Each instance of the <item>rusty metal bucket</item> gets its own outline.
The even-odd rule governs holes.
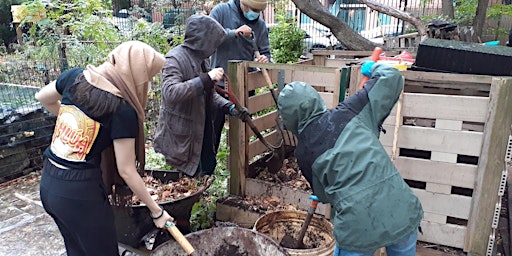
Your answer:
[[[248,256],[261,256],[265,255],[280,256],[288,256],[290,255],[284,248],[280,247],[277,243],[267,236],[249,229],[238,227],[218,227],[191,233],[185,236],[195,249],[195,254],[203,256],[237,256],[241,255]],[[187,255],[176,241],[171,240],[162,244],[152,251],[151,256],[183,256]]]

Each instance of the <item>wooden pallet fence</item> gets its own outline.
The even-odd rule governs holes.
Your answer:
[[[383,125],[388,132],[381,136],[381,142],[392,158],[393,147],[397,148],[395,164],[402,176],[421,200],[425,214],[422,222],[423,234],[419,235],[419,240],[463,249],[471,255],[486,255],[495,206],[498,201],[498,190],[504,164],[506,145],[510,131],[511,117],[506,115],[512,110],[512,105],[509,100],[512,95],[512,78],[494,78],[485,76],[461,75],[404,71],[405,87],[397,132],[395,134],[398,103]]]

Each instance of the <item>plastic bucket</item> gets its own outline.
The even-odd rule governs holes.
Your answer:
[[[291,256],[288,252],[269,237],[250,229],[238,227],[220,227],[203,230],[185,235],[190,244],[194,247],[195,251],[194,255],[209,256],[268,256]],[[151,256],[183,256],[187,255],[178,243],[174,240],[169,240],[152,251]]]
[[[335,241],[333,233],[333,226],[331,222],[317,215],[314,215],[304,237],[304,244],[307,249],[295,249],[285,248],[290,255],[313,256],[329,256],[333,255],[335,245]],[[301,227],[308,213],[299,211],[273,211],[262,216],[255,222],[254,229],[255,230],[270,237],[279,243],[286,234],[292,235],[294,237],[298,236]]]

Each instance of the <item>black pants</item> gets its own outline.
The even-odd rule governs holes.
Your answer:
[[[40,187],[40,195],[45,210],[54,220],[58,227],[64,239],[66,250],[68,256],[108,256],[119,255],[113,212],[106,194],[101,177],[101,171],[98,169],[80,170],[69,170],[58,168],[45,159]]]

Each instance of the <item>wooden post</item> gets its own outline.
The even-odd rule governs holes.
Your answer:
[[[485,124],[483,142],[477,172],[476,184],[473,194],[473,201],[468,224],[468,231],[466,235],[465,250],[471,255],[486,255],[487,246],[491,232],[491,227],[495,206],[498,200],[498,190],[502,173],[505,167],[505,158],[512,119],[510,112],[512,108],[512,79],[503,77],[493,77],[490,90],[488,117]]]
[[[228,166],[230,171],[229,188],[229,193],[233,195],[245,196],[246,168],[249,160],[247,155],[248,149],[248,135],[246,131],[246,125],[239,120],[235,118],[230,117],[229,123],[228,142],[230,149],[230,153],[228,159]],[[239,101],[240,105],[245,107],[247,98],[247,94],[245,88],[246,80],[245,76],[247,68],[247,62],[235,61],[230,61],[228,64],[228,76],[231,82],[233,92]]]

